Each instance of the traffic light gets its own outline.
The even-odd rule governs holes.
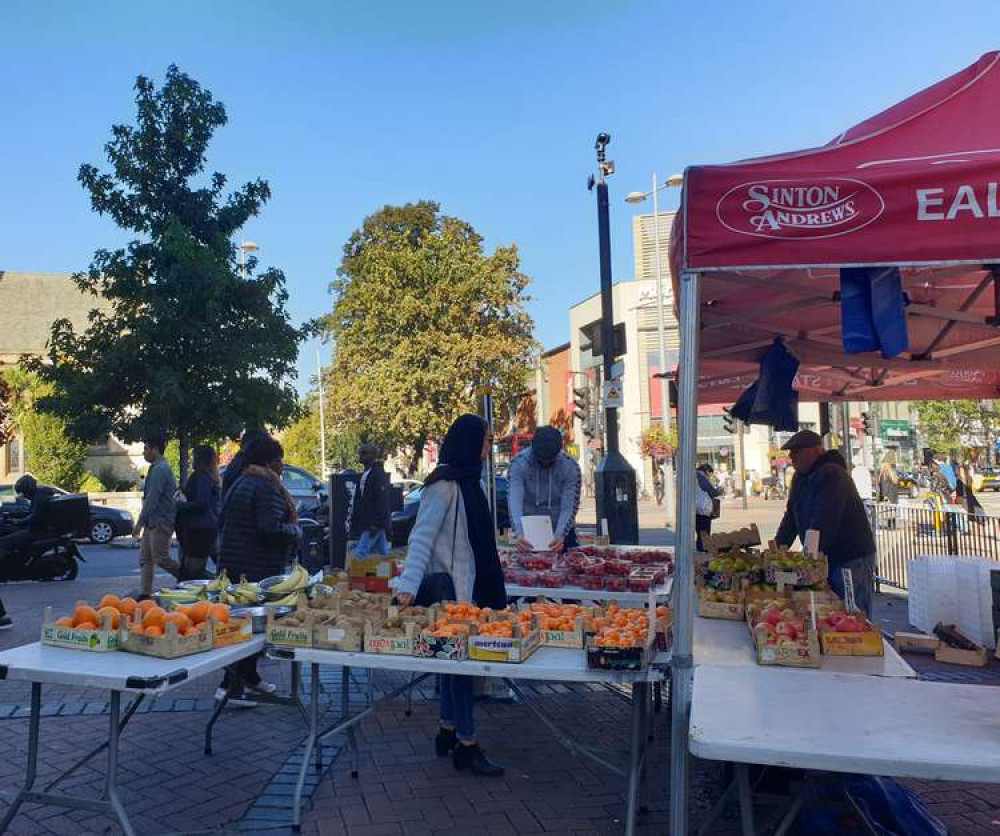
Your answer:
[[[582,431],[585,436],[589,438],[593,437],[595,433],[595,429],[593,423],[593,401],[590,387],[583,388],[573,388],[574,402],[574,417],[578,419],[582,425]]]
[[[866,435],[872,435],[872,428],[871,417],[868,412],[862,412],[861,415],[863,431]]]
[[[724,415],[724,428],[727,433],[733,434],[737,431],[736,429],[734,420],[731,414],[732,408],[730,407],[723,407]]]

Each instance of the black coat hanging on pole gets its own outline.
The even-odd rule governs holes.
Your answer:
[[[748,388],[732,407],[731,416],[748,424],[761,424],[771,426],[776,430],[794,432],[798,430],[798,393],[791,387],[800,362],[786,347],[779,336],[761,359],[760,375],[757,381]]]

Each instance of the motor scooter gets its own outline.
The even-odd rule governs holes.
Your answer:
[[[30,535],[0,554],[0,581],[31,580],[51,581],[58,580],[70,581],[78,577],[79,563],[85,561],[74,538],[89,523],[89,503],[86,495],[71,494],[54,497],[41,506],[38,517],[26,529],[16,526],[17,517],[7,513],[0,515],[0,527],[5,535],[20,531]]]

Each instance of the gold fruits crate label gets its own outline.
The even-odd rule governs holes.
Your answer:
[[[51,607],[45,607],[41,635],[41,643],[46,645],[95,652],[107,652],[117,650],[119,645],[119,634],[107,622],[97,629],[84,629],[61,626],[55,623]]]

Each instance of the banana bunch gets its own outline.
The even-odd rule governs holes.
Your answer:
[[[207,591],[221,593],[227,589],[231,584],[230,579],[229,581],[227,570],[223,569],[220,574],[215,577],[206,587]]]
[[[300,596],[305,593],[302,591],[294,591],[276,600],[272,599],[268,601],[268,604],[272,606],[286,606],[297,607]]]
[[[163,588],[156,592],[156,597],[170,608],[179,604],[194,604],[197,600],[197,596],[190,591],[182,588],[175,589]]]
[[[260,599],[260,588],[258,584],[249,582],[244,574],[240,580],[239,584],[220,591],[219,595],[219,599],[221,603],[237,606],[254,605],[258,603]]]
[[[267,595],[273,602],[275,598],[280,598],[294,592],[298,592],[305,589],[309,582],[310,577],[306,569],[296,561],[293,565],[292,570],[283,580],[272,586],[267,591]]]

